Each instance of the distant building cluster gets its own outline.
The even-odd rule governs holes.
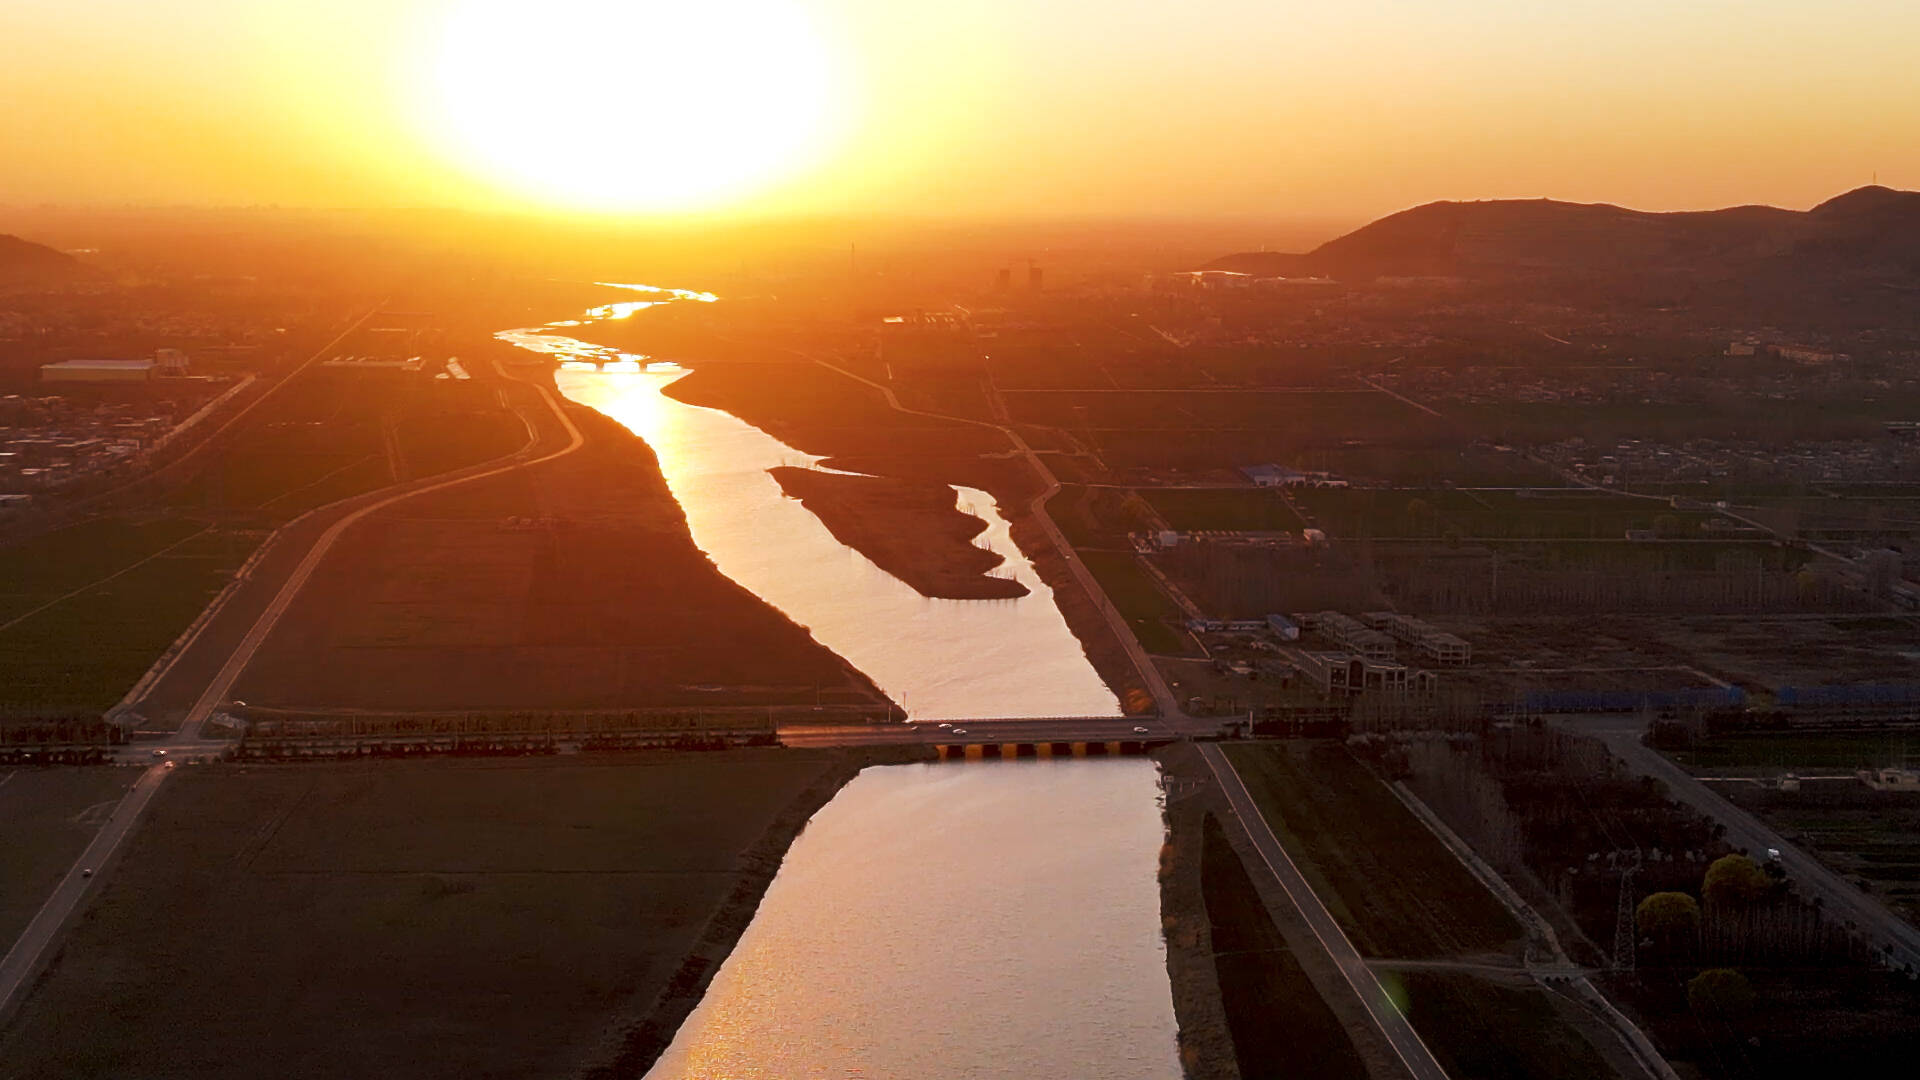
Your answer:
[[[161,404],[149,405],[121,402],[84,406],[59,396],[33,397],[10,395],[0,399],[0,492],[11,493],[47,490],[80,476],[127,460],[165,435],[176,424],[172,410]]]
[[[89,358],[65,360],[39,365],[40,386],[60,393],[0,397],[0,493],[19,494],[49,490],[89,475],[112,470],[164,444],[183,428],[208,413],[221,393],[231,394],[252,380],[193,377],[186,354],[176,349],[160,349],[150,358]]]
[[[1350,481],[1325,471],[1304,471],[1291,469],[1273,464],[1259,464],[1241,467],[1239,471],[1257,487],[1276,488],[1304,487],[1317,488],[1346,488],[1350,486]]]
[[[1419,657],[1436,666],[1463,667],[1471,663],[1472,651],[1469,642],[1414,617],[1393,612],[1369,612],[1357,618],[1344,612],[1328,610],[1295,615],[1271,614],[1260,620],[1189,620],[1188,628],[1195,632],[1264,632],[1278,642],[1256,643],[1257,647],[1282,653],[1306,684],[1325,697],[1432,695],[1438,691],[1439,677],[1434,671],[1411,667],[1397,658],[1398,646],[1405,643]],[[1304,649],[1280,647],[1299,640],[1306,631],[1337,647],[1332,649]]]
[[[1590,441],[1577,437],[1537,447],[1538,455],[1551,464],[1604,487],[1625,487],[1633,484],[1713,481],[1900,482],[1911,478],[1920,467],[1920,446],[1911,440],[1900,440],[1892,447],[1863,440],[1802,441],[1783,448],[1752,440],[1691,439],[1676,443],[1637,439]]]
[[[1363,614],[1362,619],[1365,624],[1377,631],[1386,633],[1396,641],[1410,646],[1420,658],[1439,665],[1453,667],[1465,666],[1471,663],[1471,645],[1460,637],[1443,631],[1413,616],[1390,612],[1371,612]]]

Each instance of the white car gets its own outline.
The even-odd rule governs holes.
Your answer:
[[[1149,732],[1149,729],[1143,726],[1136,726],[1132,728],[1133,733],[1140,734],[1145,734]]]
[[[952,729],[952,733],[962,735],[967,734],[966,729],[957,727]]]

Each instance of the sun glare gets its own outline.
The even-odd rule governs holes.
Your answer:
[[[583,210],[659,210],[707,207],[734,200],[791,176],[826,153],[846,118],[846,96],[832,52],[801,10],[786,0],[701,0],[679,3],[631,0],[462,0],[448,12],[431,65],[426,124],[461,164],[522,195]]]

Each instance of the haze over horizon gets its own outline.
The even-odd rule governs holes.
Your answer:
[[[188,0],[162,8],[123,0],[25,1],[0,18],[0,89],[12,105],[0,122],[0,204],[399,207],[720,218],[860,213],[958,217],[1271,217],[1356,223],[1433,199],[1544,197],[1668,211],[1761,202],[1801,209],[1868,182],[1920,188],[1920,97],[1901,45],[1920,34],[1920,10],[1889,0],[1844,0],[1817,11],[1781,0],[1693,5],[1683,12],[1646,0],[1534,8],[1501,0],[1436,3],[1378,0],[1340,7],[1216,0],[1188,6],[1067,0],[1028,8],[999,0],[933,14],[867,0],[731,0],[694,9],[590,0],[414,0],[269,7],[235,0]]]

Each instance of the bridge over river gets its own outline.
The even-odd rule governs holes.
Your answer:
[[[1174,721],[1151,717],[1103,717],[987,718],[936,722],[925,721],[885,724],[783,724],[776,730],[781,744],[796,747],[907,745],[938,747],[1001,747],[1000,756],[1053,756],[1062,745],[1124,743],[1156,746],[1188,737],[1211,737],[1223,733],[1220,720],[1184,718]]]

